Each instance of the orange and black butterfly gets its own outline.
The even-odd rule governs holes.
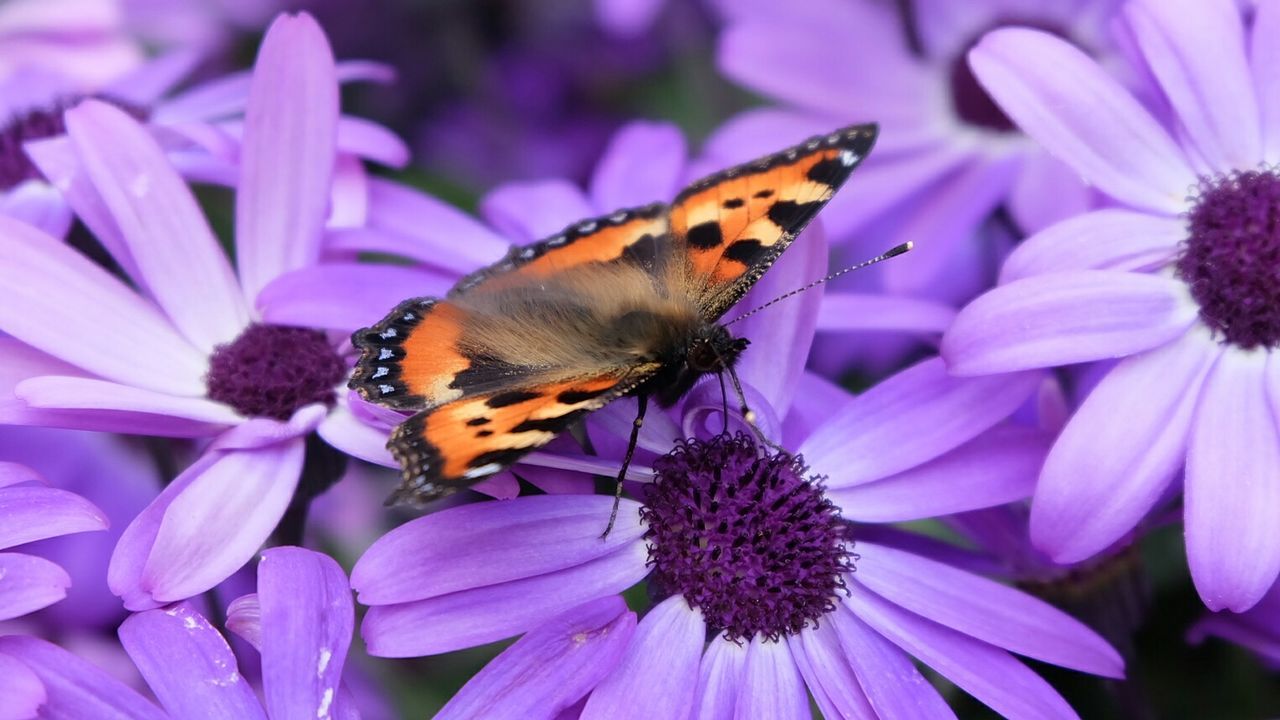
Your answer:
[[[394,430],[387,446],[403,467],[403,480],[390,501],[425,502],[451,493],[499,471],[548,442],[585,415],[622,396],[637,396],[640,406],[631,448],[649,397],[669,407],[704,374],[730,370],[748,342],[732,336],[719,318],[754,285],[869,153],[878,134],[876,125],[857,125],[707,177],[687,187],[668,205],[660,203],[581,221],[557,235],[528,246],[514,247],[504,260],[463,278],[444,299],[420,298],[404,301],[377,325],[354,333],[353,342],[362,352],[349,385],[365,399],[400,410],[417,411]]]

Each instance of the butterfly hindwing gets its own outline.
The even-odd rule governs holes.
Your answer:
[[[716,319],[743,296],[827,202],[870,151],[877,134],[876,125],[857,125],[802,143],[784,151],[720,172],[694,183],[681,192],[671,205],[670,224],[676,248],[686,251],[692,276],[690,284],[707,319]]]

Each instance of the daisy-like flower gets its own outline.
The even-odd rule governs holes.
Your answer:
[[[359,713],[341,681],[354,621],[352,598],[342,570],[330,557],[294,546],[266,550],[258,568],[258,593],[233,602],[227,624],[258,648],[262,657],[262,703],[241,673],[226,639],[188,603],[137,613],[120,625],[119,639],[158,702],[159,706],[92,664],[42,639],[15,635],[0,637],[0,667],[7,669],[0,683],[17,676],[35,690],[21,697],[31,712],[16,717],[117,718],[124,720],[187,720],[194,718],[231,718],[253,720],[308,718],[359,718]]]
[[[709,155],[736,161],[769,150],[780,137],[802,137],[856,121],[876,120],[883,129],[876,150],[822,214],[836,246],[861,236],[875,237],[874,248],[859,242],[859,253],[911,239],[920,250],[872,271],[887,291],[959,302],[972,296],[976,279],[989,279],[996,251],[976,230],[1002,206],[1021,230],[1034,230],[1087,207],[1089,194],[1067,166],[1042,151],[1010,122],[971,76],[964,54],[987,29],[1010,24],[1028,24],[1070,37],[1099,52],[1109,52],[1104,22],[1115,0],[1072,0],[1039,4],[1012,0],[881,2],[873,0],[823,0],[801,8],[765,3],[719,3],[727,22],[719,39],[718,64],[728,77],[777,102],[777,106],[750,110],[726,123],[707,141]]]
[[[1047,458],[1033,502],[1030,537],[1054,559],[1065,564],[1093,556],[1126,535],[1154,508],[1176,495],[1181,471],[1187,553],[1193,581],[1208,608],[1242,611],[1258,602],[1280,573],[1280,531],[1271,517],[1280,500],[1280,370],[1271,351],[1280,345],[1280,178],[1275,169],[1280,147],[1280,5],[1259,5],[1251,30],[1243,25],[1239,9],[1229,0],[1174,2],[1137,0],[1124,7],[1125,24],[1172,110],[1165,126],[1086,54],[1054,35],[1031,29],[1005,29],[987,36],[970,55],[976,74],[1010,117],[1118,205],[1064,221],[1029,239],[1008,258],[998,286],[963,309],[941,345],[951,373],[978,375],[1120,358],[1073,415]]]
[[[13,337],[3,340],[4,396],[22,401],[0,404],[0,421],[212,440],[199,459],[174,480],[128,527],[114,553],[107,581],[130,609],[144,609],[188,597],[210,588],[248,561],[280,520],[295,494],[312,430],[341,448],[348,416],[336,411],[349,364],[339,354],[346,341],[313,329],[265,323],[253,306],[257,296],[276,276],[317,261],[331,197],[338,109],[334,62],[322,30],[308,15],[280,17],[267,32],[250,88],[236,205],[236,271],[230,265],[190,192],[146,129],[113,105],[89,100],[66,113],[68,133],[88,188],[116,236],[107,246],[136,285],[136,291],[54,238],[16,221],[0,217],[0,288],[0,329]]]
[[[3,460],[0,464],[0,550],[47,538],[107,529],[107,519],[99,509],[83,498],[65,490],[45,486],[40,476],[27,466]],[[48,606],[64,598],[72,579],[62,567],[42,557],[21,552],[2,552],[0,556],[0,620],[12,619]],[[22,683],[22,676],[0,677],[0,685],[9,680]],[[4,689],[0,689],[0,697],[8,697]],[[7,672],[0,668],[0,676],[8,676]]]

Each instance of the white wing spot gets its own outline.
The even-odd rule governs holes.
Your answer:
[[[378,360],[384,360],[391,359],[393,355],[393,351],[389,348],[384,347],[379,349],[379,355]]]
[[[380,391],[384,395],[393,393],[395,390],[394,386],[387,384],[382,384],[378,386]]]
[[[502,469],[502,465],[495,463],[489,463],[469,470],[462,475],[466,479],[472,479],[486,476]]]
[[[388,339],[397,337],[397,332],[395,328],[388,328],[379,333],[379,337],[383,339]]]
[[[378,366],[375,370],[371,377],[374,379],[381,378],[389,373],[389,369],[384,366]]]
[[[578,232],[583,233],[589,233],[595,230],[597,226],[597,222],[592,221],[580,223],[576,228]]]
[[[840,151],[839,158],[842,165],[846,167],[852,166],[858,159],[858,156],[854,153],[848,150]]]

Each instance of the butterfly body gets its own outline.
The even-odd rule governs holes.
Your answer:
[[[463,278],[444,300],[424,298],[405,301],[376,325],[352,336],[362,354],[350,383],[366,400],[417,413],[394,430],[388,446],[405,471],[395,498],[421,502],[445,495],[502,469],[614,399],[632,394],[671,406],[704,374],[729,370],[748,344],[719,322],[725,311],[744,295],[824,204],[871,148],[875,126],[856,126],[690,184],[669,206],[660,203],[581,221],[555,236],[529,246],[514,247],[504,260]]]

